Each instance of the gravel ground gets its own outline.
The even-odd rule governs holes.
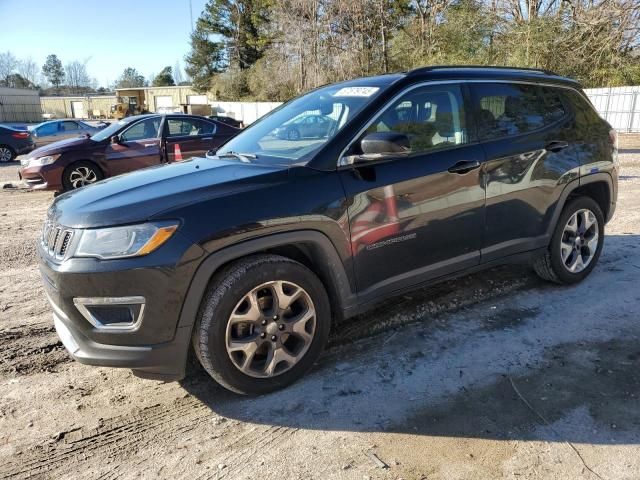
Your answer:
[[[525,268],[501,268],[449,282],[389,301],[372,312],[338,328],[332,335],[331,345],[312,372],[290,389],[257,398],[240,398],[220,389],[196,368],[185,382],[167,384],[134,378],[128,371],[88,367],[71,361],[56,336],[40,284],[32,246],[53,194],[5,188],[0,195],[0,478],[137,478],[436,479],[640,479],[640,341],[640,150],[628,142],[621,156],[620,197],[616,216],[608,226],[603,256],[590,278],[576,287],[556,287],[541,282]],[[16,165],[0,166],[0,185],[15,179]]]

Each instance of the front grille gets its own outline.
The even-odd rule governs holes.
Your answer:
[[[43,228],[41,239],[41,244],[45,252],[51,257],[59,260],[64,259],[67,252],[73,236],[73,230],[64,227],[53,222],[47,221]]]

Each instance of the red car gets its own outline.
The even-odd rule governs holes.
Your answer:
[[[19,175],[32,189],[67,191],[84,186],[105,178],[152,166],[197,156],[204,157],[208,150],[217,148],[241,131],[234,127],[199,116],[162,114],[150,114],[128,117],[115,123],[93,135],[67,139],[36,149],[23,159]]]

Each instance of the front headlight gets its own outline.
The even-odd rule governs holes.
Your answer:
[[[51,155],[35,158],[29,159],[28,161],[28,165],[29,167],[49,165],[59,158],[61,154],[54,154],[56,155]]]
[[[175,233],[178,223],[146,223],[146,224],[83,230],[74,257],[94,257],[102,259],[112,259],[141,256],[151,253],[167,241]]]

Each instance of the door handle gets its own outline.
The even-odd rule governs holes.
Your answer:
[[[201,138],[202,141],[209,140],[213,140],[213,137],[205,137]]]
[[[553,141],[551,142],[545,146],[545,150],[552,152],[558,152],[565,148],[566,148],[570,145],[565,141]]]
[[[158,145],[154,143],[150,143],[148,144],[143,144],[144,147],[150,147]]]
[[[480,161],[460,161],[448,169],[449,172],[454,173],[463,174],[480,167]]]

